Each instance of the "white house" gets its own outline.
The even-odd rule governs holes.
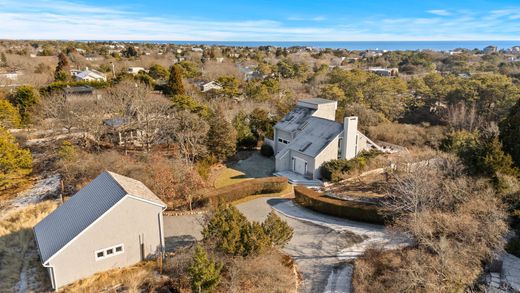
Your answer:
[[[373,67],[369,67],[368,70],[369,71],[373,73],[377,74],[381,76],[388,76],[386,77],[393,76],[397,76],[399,71],[398,72],[398,68],[391,68]]]
[[[141,67],[129,67],[127,71],[127,73],[134,75],[136,75],[140,72],[142,71],[146,72],[145,68]]]
[[[201,85],[201,91],[203,92],[207,92],[213,90],[221,90],[222,88],[222,86],[216,81],[210,81],[212,82],[205,83]]]
[[[78,81],[107,81],[107,80],[106,76],[102,73],[96,70],[90,69],[88,67],[84,70],[76,70],[74,69],[70,71],[72,76]]]
[[[345,117],[342,124],[335,121],[337,102],[318,98],[313,98],[299,101],[293,110],[274,126],[274,135],[273,148],[275,156],[275,175],[286,176],[292,184],[311,181],[317,182],[321,178],[320,169],[323,163],[335,159],[352,159],[360,152],[364,150],[377,149],[383,151],[385,150],[357,130],[358,117]]]

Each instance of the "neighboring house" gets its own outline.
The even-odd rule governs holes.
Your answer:
[[[484,48],[483,51],[485,54],[496,53],[498,50],[496,46],[488,46]]]
[[[210,81],[212,82],[205,83],[200,86],[201,91],[203,92],[207,92],[213,90],[221,90],[222,88],[222,86],[216,81]]]
[[[250,66],[243,66],[239,65],[238,67],[240,71],[244,76],[244,80],[247,81],[258,79],[262,79],[264,78],[263,74],[254,67]]]
[[[297,103],[296,107],[274,126],[274,139],[275,167],[276,175],[282,175],[292,178],[303,177],[310,180],[321,179],[320,168],[323,163],[335,159],[350,159],[355,157],[360,151],[372,149],[384,150],[357,130],[358,117],[345,117],[343,124],[334,121],[338,102],[319,98],[311,99],[301,100]]]
[[[105,142],[110,143],[115,145],[126,146],[133,146],[140,147],[142,146],[141,141],[145,132],[141,130],[137,129],[130,124],[128,119],[122,118],[114,118],[110,119],[103,120],[103,124],[108,128],[106,132],[101,139]]]
[[[369,71],[379,75],[382,76],[390,77],[391,76],[397,76],[399,71],[398,72],[398,68],[391,68],[373,67],[369,67],[368,70]]]
[[[194,51],[192,52],[203,53],[204,50],[201,48],[195,47],[190,50]]]
[[[163,215],[166,205],[151,191],[142,183],[136,180],[110,172],[105,171],[41,221],[33,228],[42,264],[48,271],[53,289],[57,289],[73,282],[106,270],[130,266],[164,250]]]
[[[142,71],[146,72],[145,68],[141,67],[129,67],[127,73],[134,75],[136,75],[140,72]]]
[[[67,101],[92,101],[99,100],[101,99],[101,95],[97,93],[96,89],[88,85],[84,85],[82,86],[68,86],[64,88],[63,89],[63,94]]]
[[[107,81],[107,80],[106,76],[102,73],[96,70],[90,69],[88,67],[84,70],[76,70],[74,69],[70,71],[72,76],[78,81]]]

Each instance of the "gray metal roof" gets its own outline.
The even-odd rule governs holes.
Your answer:
[[[131,195],[164,206],[167,206],[158,198],[142,183],[136,180],[120,175],[111,172],[105,171],[98,176],[91,182],[79,191],[35,226],[34,230],[42,262],[45,263],[56,253],[106,212],[113,206],[127,195]]]
[[[320,98],[311,98],[307,99],[303,99],[298,101],[306,103],[319,105],[320,104],[326,104],[337,103],[336,101]]]
[[[320,153],[324,147],[325,147],[338,135],[343,131],[343,125],[337,122],[331,120],[315,117],[310,117],[296,137],[286,148],[302,153],[309,156],[314,157]]]
[[[309,108],[296,106],[292,111],[287,114],[284,118],[275,124],[275,128],[278,129],[289,132],[298,131],[300,126],[301,126],[311,117],[315,110]]]

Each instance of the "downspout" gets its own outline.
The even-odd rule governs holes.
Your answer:
[[[164,239],[163,218],[163,212],[167,209],[166,205],[165,208],[164,206],[159,214],[159,227],[160,237],[161,249],[161,253],[164,254],[165,252],[165,243]]]

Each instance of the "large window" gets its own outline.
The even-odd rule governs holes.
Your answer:
[[[96,260],[100,260],[123,253],[124,252],[124,248],[123,244],[119,244],[114,246],[99,250],[98,249],[95,253]]]

